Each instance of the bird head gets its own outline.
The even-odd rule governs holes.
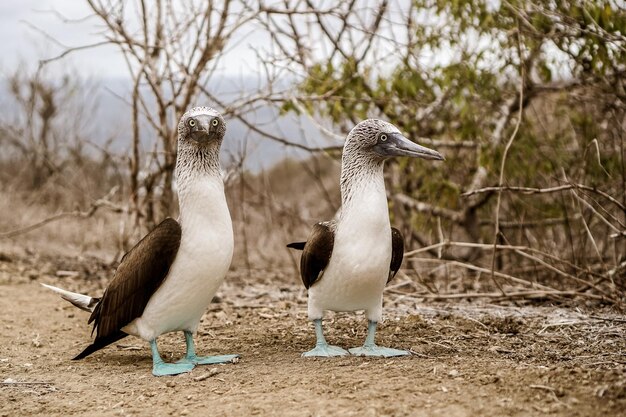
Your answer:
[[[187,111],[181,118],[178,125],[178,135],[180,144],[191,143],[202,146],[213,144],[221,144],[226,130],[225,121],[219,112],[209,107],[196,107]]]
[[[222,116],[215,110],[209,107],[196,107],[187,111],[181,118],[178,125],[178,144],[176,165],[177,181],[180,191],[189,180],[196,178],[200,175],[209,174],[220,178],[220,167],[219,152],[226,130],[225,122]]]
[[[406,138],[393,124],[377,119],[368,119],[359,123],[352,129],[347,138],[344,148],[344,154],[349,153],[354,153],[365,156],[366,155],[376,160],[384,160],[392,157],[405,156],[434,160],[443,160],[444,158],[439,152],[417,144]]]

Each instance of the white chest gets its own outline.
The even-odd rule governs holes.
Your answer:
[[[178,330],[189,330],[194,331],[212,298],[221,284],[230,266],[233,252],[233,236],[232,225],[221,182],[196,183],[180,193],[181,215],[179,220],[182,230],[182,235],[180,247],[166,279],[151,298],[142,315],[135,324],[140,336],[149,340],[163,333]]]
[[[386,197],[381,177],[380,182],[366,183],[342,208],[342,213],[337,225],[332,255],[328,265],[319,282],[313,285],[309,291],[309,314],[322,310],[348,311],[357,310],[379,311],[382,300],[382,293],[388,276],[391,259],[391,232]]]
[[[337,272],[348,277],[362,277],[358,280],[371,279],[378,280],[377,278],[381,273],[386,276],[388,272],[391,258],[391,236],[389,219],[385,204],[384,211],[375,214],[363,212],[345,213],[337,226],[331,265]]]
[[[354,185],[350,199],[345,201],[337,226],[331,263],[341,268],[341,273],[353,276],[358,275],[377,276],[382,272],[387,273],[391,257],[391,243],[390,224],[384,183],[382,175]]]

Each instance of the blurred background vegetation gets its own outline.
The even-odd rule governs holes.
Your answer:
[[[355,124],[368,116],[388,120],[411,138],[446,155],[446,162],[435,164],[409,160],[389,161],[386,172],[392,223],[404,231],[407,250],[403,286],[434,297],[452,296],[565,300],[573,298],[622,305],[626,291],[626,15],[623,1],[456,0],[234,1],[206,2],[85,0],[101,32],[102,43],[115,46],[127,64],[128,82],[119,99],[129,126],[111,137],[95,139],[98,119],[93,117],[97,84],[77,72],[52,77],[46,69],[89,46],[67,47],[56,56],[42,56],[40,66],[32,72],[17,70],[5,78],[12,108],[0,122],[1,168],[4,218],[0,222],[3,247],[17,245],[34,252],[67,246],[69,254],[93,254],[115,260],[155,223],[177,211],[173,186],[177,118],[193,104],[210,105],[222,112],[240,142],[226,153],[227,188],[237,236],[236,265],[254,268],[297,265],[297,259],[283,247],[288,242],[305,238],[312,223],[332,217],[340,204],[338,180],[342,139]],[[227,90],[215,71],[224,57],[253,37],[255,82],[243,81],[235,91]],[[250,169],[250,148],[267,149],[256,156],[272,162],[266,169]],[[113,149],[114,138],[124,144],[122,152]]]

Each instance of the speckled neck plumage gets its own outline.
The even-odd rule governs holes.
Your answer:
[[[358,139],[352,136],[365,133],[353,129],[348,136],[342,156],[342,166],[340,182],[342,201],[342,206],[346,206],[351,202],[353,195],[369,183],[383,180],[383,172],[384,160],[369,152],[358,145]],[[384,181],[383,183],[383,192],[384,190]]]
[[[209,176],[218,178],[221,177],[221,171],[219,157],[219,143],[212,143],[200,146],[188,143],[184,143],[179,140],[178,152],[176,166],[177,185],[179,189],[184,188],[186,184],[200,177]]]

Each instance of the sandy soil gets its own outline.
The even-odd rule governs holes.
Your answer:
[[[77,310],[38,285],[42,281],[99,295],[110,271],[84,260],[61,265],[56,261],[2,259],[0,264],[0,416],[45,415],[269,415],[292,416],[352,415],[357,416],[526,416],[530,415],[595,416],[623,415],[626,405],[626,321],[623,315],[595,308],[519,307],[455,303],[422,303],[411,298],[387,295],[386,320],[378,335],[379,344],[413,350],[411,358],[379,359],[352,357],[328,359],[303,359],[299,354],[314,345],[312,326],[306,321],[306,297],[291,272],[281,274],[258,271],[250,275],[234,271],[204,318],[196,340],[200,354],[241,353],[242,359],[236,364],[199,367],[181,376],[156,378],[151,375],[151,360],[147,343],[130,337],[79,362],[69,360],[89,342],[90,330],[86,323],[87,313]],[[336,314],[324,322],[329,342],[345,347],[361,345],[365,335],[365,320],[362,315]],[[185,352],[182,333],[160,338],[161,353],[169,361]]]

